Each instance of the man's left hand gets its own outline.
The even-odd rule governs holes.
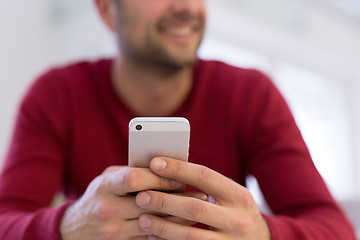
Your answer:
[[[150,239],[186,240],[217,239],[270,240],[270,232],[267,224],[260,212],[251,194],[247,189],[228,178],[206,167],[178,160],[162,157],[164,158],[155,158],[151,161],[150,166],[151,170],[159,176],[171,179],[194,187],[206,193],[212,201],[204,201],[199,199],[156,191],[143,191],[139,193],[136,198],[136,204],[140,207],[156,214],[144,214],[139,217],[139,225],[151,235]],[[210,229],[201,229],[194,227],[176,223],[169,219],[157,216],[157,213],[161,213],[208,225]]]

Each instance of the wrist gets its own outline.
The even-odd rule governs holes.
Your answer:
[[[75,230],[78,226],[80,224],[79,213],[76,209],[76,203],[70,203],[65,210],[62,217],[59,228],[60,234],[62,240],[68,240],[72,238],[70,237],[73,233],[77,231]]]

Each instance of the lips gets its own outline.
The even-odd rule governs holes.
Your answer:
[[[162,33],[172,37],[189,37],[195,34],[199,31],[201,24],[200,25],[200,20],[196,18],[189,18],[187,19],[170,19],[161,21],[159,25],[159,29],[160,33]]]
[[[184,37],[191,35],[194,31],[194,28],[190,26],[184,26],[180,27],[169,27],[165,29],[164,30],[165,33],[171,35],[175,36]]]

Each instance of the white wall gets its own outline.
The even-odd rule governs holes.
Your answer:
[[[85,58],[103,55],[108,55],[115,51],[110,34],[103,28],[90,0],[82,0],[83,5],[77,5],[79,1],[64,1],[73,9],[61,18],[54,15],[52,8],[52,4],[57,0],[34,0],[30,1],[22,0],[2,0],[0,3],[0,27],[1,31],[0,35],[1,39],[0,46],[0,113],[0,165],[5,155],[12,129],[18,105],[25,91],[34,78],[51,66],[58,64],[63,64],[81,58]]]
[[[280,62],[290,64],[320,74],[334,82],[342,96],[342,102],[345,106],[341,113],[348,115],[349,122],[345,121],[344,132],[338,133],[338,139],[335,138],[335,144],[342,145],[341,141],[346,135],[349,146],[343,146],[343,155],[337,156],[335,170],[337,174],[337,185],[334,189],[335,196],[341,203],[356,226],[359,237],[360,235],[359,215],[360,207],[360,123],[360,74],[359,70],[360,64],[360,17],[354,18],[340,12],[328,6],[323,5],[325,1],[286,1],[297,3],[299,8],[295,11],[291,9],[291,4],[281,0],[271,0],[271,2],[283,2],[284,5],[273,5],[277,8],[284,7],[283,11],[292,13],[290,15],[282,14],[282,10],[276,9],[271,16],[265,14],[244,1],[224,0],[220,2],[216,0],[208,0],[211,4],[210,13],[210,23],[207,42],[222,42],[235,49],[239,46],[249,52],[255,53],[250,60],[251,64],[257,65],[272,76],[276,64]],[[227,58],[218,52],[213,51],[219,59]],[[334,118],[338,120],[339,116],[329,116],[331,122]],[[207,52],[212,49],[210,43],[206,47]],[[326,159],[324,159],[325,171],[330,169],[326,167]],[[247,51],[238,53],[247,55]],[[291,100],[291,96],[284,95]],[[308,96],[304,96],[305,103]],[[262,2],[259,0],[255,0],[254,2]]]
[[[19,0],[6,0],[0,2],[0,24],[1,34],[0,51],[0,110],[1,114],[0,123],[0,153],[3,157],[13,123],[14,116],[18,102],[30,80],[47,64],[48,36],[48,22],[46,18],[46,5],[44,0],[23,1]]]
[[[217,0],[209,0],[210,6],[210,21],[208,35],[210,41],[224,41],[233,47],[240,46],[251,52],[264,56],[273,63],[280,62],[292,64],[323,75],[336,82],[339,87],[344,90],[345,101],[348,108],[344,110],[351,116],[348,128],[350,141],[349,154],[352,164],[347,166],[341,163],[341,155],[338,160],[340,165],[337,171],[342,171],[344,188],[354,191],[353,195],[360,196],[360,179],[359,175],[360,169],[359,161],[360,153],[360,137],[359,130],[360,110],[359,106],[360,74],[358,70],[360,63],[360,18],[353,18],[328,6],[323,5],[322,1],[294,1],[271,0],[277,2],[288,3],[281,5],[274,5],[276,10],[267,9],[270,14],[263,14],[260,7],[255,8],[252,4],[246,4],[247,1],[222,0],[220,4]],[[275,66],[265,66],[265,70],[271,75],[274,67]],[[293,7],[289,2],[293,2],[296,6],[297,11]],[[254,2],[262,3],[258,0]],[[271,4],[266,7],[271,8]],[[286,12],[291,14],[282,14]]]

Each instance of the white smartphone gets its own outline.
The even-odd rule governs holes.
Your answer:
[[[147,168],[152,158],[157,157],[168,157],[185,161],[188,160],[190,133],[190,126],[189,122],[186,118],[174,117],[139,117],[131,120],[129,124],[129,141],[128,164],[131,167],[140,167]]]

